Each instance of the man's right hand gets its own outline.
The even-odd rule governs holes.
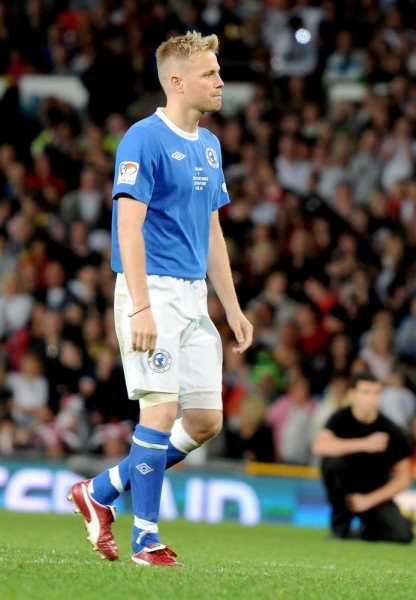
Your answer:
[[[156,325],[150,307],[148,307],[144,310],[139,312],[131,317],[132,347],[133,351],[148,352],[150,358],[151,357],[156,347],[157,333]]]
[[[363,438],[362,437],[363,445],[363,451],[367,453],[380,453],[384,452],[387,448],[389,440],[389,434],[382,432],[376,432]]]

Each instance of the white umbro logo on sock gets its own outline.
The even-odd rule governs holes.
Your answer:
[[[170,156],[173,157],[175,159],[179,161],[185,158],[186,155],[183,154],[178,151],[174,153]]]
[[[149,466],[145,463],[141,463],[140,465],[136,465],[136,467],[139,471],[141,473],[144,475],[145,475],[155,470]]]

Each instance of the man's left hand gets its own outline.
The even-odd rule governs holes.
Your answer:
[[[346,505],[350,512],[355,513],[362,513],[368,510],[373,507],[372,501],[368,494],[353,493],[346,496]]]
[[[244,315],[241,311],[238,314],[228,318],[227,315],[228,322],[235,335],[238,345],[233,348],[233,352],[238,353],[242,353],[252,344],[253,336],[253,326]]]

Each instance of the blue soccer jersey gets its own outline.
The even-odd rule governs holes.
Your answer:
[[[146,271],[148,275],[161,275],[187,279],[205,279],[207,269],[211,213],[229,202],[227,190],[221,165],[221,153],[218,139],[209,131],[199,126],[195,134],[186,133],[174,125],[159,108],[155,114],[133,125],[126,133],[120,143],[117,152],[113,193],[112,249],[111,265],[114,271],[123,272],[119,244],[117,224],[118,196],[127,195],[148,205],[146,218],[142,229],[146,251]]]

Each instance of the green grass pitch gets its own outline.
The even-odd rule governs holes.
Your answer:
[[[408,547],[392,544],[326,540],[326,532],[275,525],[247,527],[232,523],[212,525],[179,521],[162,523],[160,527],[164,542],[173,545],[186,569],[139,567],[129,564],[131,516],[122,515],[113,526],[120,550],[120,559],[113,564],[101,559],[99,554],[91,550],[81,518],[69,515],[22,514],[0,511],[0,600],[214,600],[226,598],[240,600],[339,600],[397,600],[416,600],[416,542]]]

